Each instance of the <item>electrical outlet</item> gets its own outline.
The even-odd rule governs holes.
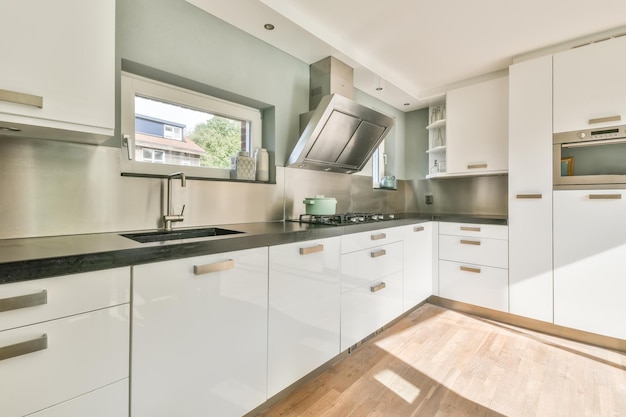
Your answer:
[[[433,195],[431,194],[426,194],[425,197],[425,203],[428,204],[433,204]]]

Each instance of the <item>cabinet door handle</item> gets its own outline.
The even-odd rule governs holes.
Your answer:
[[[518,199],[540,199],[542,198],[542,194],[517,194],[516,197]]]
[[[469,245],[481,246],[481,242],[480,241],[464,240],[463,239],[459,241],[461,242],[459,243]]]
[[[377,292],[385,288],[386,287],[386,283],[384,282],[380,282],[370,287],[371,292]]]
[[[614,115],[616,116],[612,116],[600,118],[589,119],[588,123],[591,124],[595,124],[609,122],[617,121],[621,121],[621,116],[619,115]]]
[[[324,250],[324,246],[321,244],[318,245],[304,248],[300,248],[299,251],[300,255],[307,255],[315,253],[321,252]]]
[[[460,270],[462,271],[474,273],[481,273],[481,269],[479,268],[465,267],[467,266],[460,266]]]
[[[476,164],[469,164],[467,165],[467,169],[483,169],[488,167],[488,164],[486,163],[480,163]]]
[[[20,356],[42,350],[47,349],[48,345],[47,334],[43,334],[42,336],[35,339],[30,340],[18,343],[11,345],[0,347],[0,361]]]
[[[385,233],[378,233],[380,234],[372,235],[371,236],[371,240],[379,240],[387,238]]]
[[[235,263],[233,259],[229,259],[227,260],[210,264],[200,265],[194,265],[194,274],[197,275],[222,271],[232,269],[235,267]]]
[[[473,227],[465,226],[461,226],[460,229],[461,231],[465,231],[480,232],[481,230],[481,228],[479,227]]]
[[[374,252],[371,252],[370,256],[373,258],[374,258],[386,255],[386,250],[382,249],[378,250]]]
[[[589,197],[589,199],[622,199],[622,194],[590,194]]]
[[[2,312],[30,307],[47,304],[47,291],[46,290],[37,293],[0,299],[0,312]]]
[[[415,232],[419,232],[424,231],[424,227],[422,226],[418,226],[414,227],[413,231]]]
[[[39,108],[43,108],[43,97],[29,94],[0,89],[0,101],[2,101],[25,105]]]

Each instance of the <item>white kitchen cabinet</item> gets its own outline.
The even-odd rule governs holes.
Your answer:
[[[626,224],[623,220],[626,209],[626,192],[622,190],[554,190],[554,323],[564,326],[626,340],[626,326],[623,321],[626,316],[626,261]]]
[[[427,151],[429,163],[428,170],[426,178],[433,178],[445,173],[446,147],[446,109],[445,102],[440,102],[429,107],[429,117],[430,123],[427,127],[429,139],[429,145]]]
[[[131,390],[131,416],[136,417],[192,417],[210,414],[223,417],[243,415],[266,400],[267,372],[267,346],[268,248],[262,247],[253,249],[133,266],[133,292]]]
[[[446,97],[446,132],[446,164],[447,174],[466,175],[478,175],[506,173],[508,166],[508,75],[448,91]]]
[[[508,312],[508,226],[497,225],[445,222],[440,222],[439,229],[439,296],[446,298],[479,306]]]
[[[613,125],[626,123],[626,102],[622,99],[626,94],[626,61],[623,57],[626,53],[626,37],[619,37],[554,54],[554,107],[553,111],[554,121],[553,129],[554,133],[590,129],[596,127],[600,128]],[[602,121],[606,117],[609,121]]]
[[[404,313],[423,301],[433,294],[433,231],[432,222],[424,222],[413,225],[405,226],[401,227],[404,232],[403,279],[403,311]]]
[[[59,410],[64,417],[81,416],[80,409],[100,407],[105,397],[110,417],[128,416],[128,391],[116,390],[112,395],[106,387],[118,383],[127,386],[129,374],[129,318],[130,268],[119,268],[110,270],[0,285],[0,306],[3,329],[0,333],[0,411],[3,416],[19,417],[39,411],[37,415],[54,416],[49,410]],[[23,305],[19,308],[5,311],[8,306]],[[80,404],[72,402],[81,397]],[[90,283],[96,291],[88,288]]]
[[[269,312],[268,335],[268,397],[271,397],[317,368],[340,353],[340,284],[339,279],[341,237],[334,237],[269,247]]]
[[[368,232],[358,233],[342,236],[341,279],[341,351],[346,350],[364,338],[382,327],[402,314],[403,292],[403,236],[401,228],[391,228]]]
[[[52,1],[30,0],[5,0],[0,7],[3,22],[0,28],[0,47],[5,58],[0,68],[0,127],[15,128],[19,131],[0,131],[5,134],[74,141],[100,142],[112,136],[114,128],[115,60],[115,0],[64,0]]]
[[[512,65],[509,70],[509,174],[508,178],[509,200],[509,283],[510,313],[547,322],[553,322],[552,222],[552,55]]]

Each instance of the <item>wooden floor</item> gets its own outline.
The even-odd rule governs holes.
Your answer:
[[[287,416],[334,417],[453,416],[562,417],[588,416],[593,417],[626,416],[626,354],[589,346],[492,322],[431,305],[425,304],[376,337],[368,341],[346,358],[258,416],[267,417]]]

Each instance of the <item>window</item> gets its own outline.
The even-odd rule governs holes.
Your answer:
[[[384,140],[383,140],[372,156],[372,168],[373,188],[380,188],[380,183],[384,175],[385,175],[386,155],[384,152]]]
[[[122,73],[122,133],[125,139],[122,148],[122,171],[127,172],[160,175],[182,170],[189,176],[212,178],[229,178],[231,158],[241,151],[248,151],[251,155],[254,149],[261,148],[261,118],[259,110],[222,100],[199,93],[130,74]]]

